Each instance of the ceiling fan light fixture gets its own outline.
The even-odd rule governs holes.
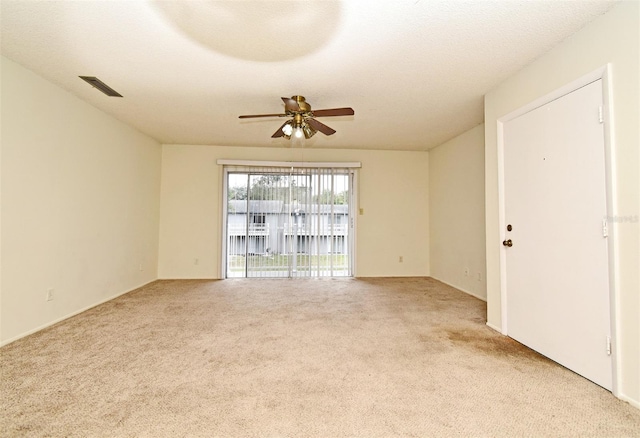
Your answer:
[[[302,130],[304,133],[305,138],[308,139],[312,137],[317,131],[308,124],[307,123],[303,123],[302,128]]]
[[[291,121],[288,121],[282,128],[282,132],[284,133],[284,137],[288,139],[289,139],[291,135],[293,132],[293,127]]]
[[[295,148],[298,147],[303,147],[305,142],[305,135],[301,124],[293,128],[293,132],[291,136],[291,146]]]

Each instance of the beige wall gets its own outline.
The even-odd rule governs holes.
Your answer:
[[[485,229],[484,186],[484,125],[480,125],[429,151],[429,186],[430,270],[431,276],[479,298],[486,300]]]
[[[157,278],[157,260],[161,145],[6,58],[2,58],[1,85],[2,146],[1,276],[1,319],[0,342],[6,343]],[[54,301],[46,301],[46,292],[54,288]]]
[[[485,154],[487,275],[488,301],[488,323],[496,328],[501,329],[501,304],[500,300],[501,276],[499,260],[503,235],[499,225],[497,127],[497,119],[609,63],[611,67],[614,152],[615,215],[626,217],[639,215],[640,191],[640,132],[639,128],[640,112],[639,26],[640,2],[626,0],[487,94],[485,98],[486,149]],[[616,237],[616,285],[618,337],[615,344],[621,360],[618,366],[620,396],[640,407],[640,222],[611,223]]]
[[[3,95],[2,90],[1,81],[0,82],[0,347],[2,344],[2,315],[3,311],[2,300],[2,256],[2,207],[2,179],[3,181],[2,172],[2,113],[1,109],[2,95]],[[1,64],[4,58],[0,57],[0,79],[1,79],[2,75],[1,69],[2,65]]]
[[[222,167],[216,164],[217,159],[230,159],[284,161],[358,161],[363,164],[359,172],[359,206],[365,213],[357,217],[357,276],[424,276],[429,274],[428,207],[428,154],[424,152],[408,152],[273,148],[241,148],[210,146],[164,145],[162,164],[161,213],[159,265],[159,278],[220,278]],[[399,256],[403,256],[405,262],[399,263]]]

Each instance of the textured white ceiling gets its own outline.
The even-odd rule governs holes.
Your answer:
[[[308,147],[416,150],[427,150],[483,122],[483,94],[616,4],[610,1],[543,1],[529,0],[463,1],[404,0],[382,1],[46,1],[1,0],[1,53],[66,89],[86,101],[164,143],[246,146],[288,146],[287,140],[269,138],[283,122],[282,118],[239,120],[237,115],[284,112],[281,96],[304,95],[314,109],[351,106],[356,116],[320,118],[338,132],[329,138],[319,133],[307,142]],[[109,98],[80,80],[78,75],[97,76],[125,97]]]

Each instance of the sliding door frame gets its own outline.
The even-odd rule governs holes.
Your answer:
[[[217,164],[223,166],[222,179],[221,207],[220,248],[220,278],[228,278],[228,221],[228,190],[229,174],[241,172],[243,167],[247,169],[248,175],[257,168],[282,168],[283,173],[289,170],[292,175],[296,169],[324,169],[328,168],[349,169],[348,188],[350,195],[350,201],[348,207],[348,232],[349,236],[347,243],[349,258],[349,278],[356,277],[357,256],[356,252],[357,244],[357,216],[359,200],[358,185],[358,170],[362,164],[358,162],[278,162],[234,160],[218,160]],[[283,278],[300,278],[289,276]]]

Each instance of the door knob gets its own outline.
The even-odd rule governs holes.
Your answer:
[[[508,247],[512,247],[513,245],[512,240],[510,239],[506,240],[505,239],[502,243],[504,246]]]

